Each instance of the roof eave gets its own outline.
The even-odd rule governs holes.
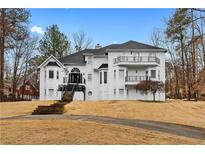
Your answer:
[[[107,52],[114,52],[119,51],[120,52],[133,50],[131,51],[142,51],[155,52],[166,52],[166,49],[106,49]]]

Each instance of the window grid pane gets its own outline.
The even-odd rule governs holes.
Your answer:
[[[108,83],[107,82],[107,72],[104,72],[104,84]]]
[[[102,84],[102,72],[100,72],[100,84]]]
[[[151,70],[151,78],[156,78],[156,70]]]
[[[49,73],[49,79],[53,79],[54,75],[54,71],[52,70],[50,70]]]

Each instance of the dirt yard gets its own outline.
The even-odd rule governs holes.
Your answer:
[[[12,118],[8,119],[0,119],[0,144],[205,144],[204,140],[177,135],[134,127],[115,124],[105,124],[92,121],[84,121],[68,119],[19,119]],[[166,122],[198,127],[205,128],[205,102],[193,102],[173,101],[169,101],[165,103],[156,103],[133,101],[107,101],[93,102],[72,102],[66,106],[67,112],[63,115],[67,116],[72,115],[91,115],[130,119],[147,120]],[[0,117],[2,118],[19,116],[32,114],[31,113],[35,107],[39,105],[52,103],[51,101],[49,102],[32,102],[0,103]]]

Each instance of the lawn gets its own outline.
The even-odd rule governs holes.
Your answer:
[[[0,143],[3,144],[205,144],[205,141],[197,139],[159,132],[159,131],[146,130],[141,128],[135,128],[126,126],[111,124],[105,124],[87,121],[79,121],[66,119],[54,120],[45,119],[43,120],[35,119],[27,120],[11,119],[9,120],[0,120]],[[205,128],[205,102],[188,102],[178,101],[168,101],[165,103],[151,103],[136,101],[104,101],[94,102],[90,101],[84,102],[73,102],[67,105],[66,106],[67,111],[64,115],[93,115],[123,118],[134,119],[151,120],[175,123]],[[0,117],[9,117],[30,114],[37,105],[44,104],[49,104],[53,102],[37,102],[30,102],[0,103]]]
[[[112,117],[123,118],[134,119],[151,120],[167,122],[182,124],[199,127],[201,127],[205,128],[205,101],[191,102],[193,101],[172,100],[161,103],[146,102],[136,101],[102,101],[98,102],[88,101],[86,103],[80,102],[76,102],[66,105],[67,111],[65,114],[90,115],[108,116]]]

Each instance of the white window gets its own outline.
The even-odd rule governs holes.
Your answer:
[[[30,90],[30,85],[26,85],[25,88],[26,90]]]
[[[116,94],[116,89],[113,89],[113,92],[115,96]]]
[[[160,80],[160,70],[158,70],[158,80]]]
[[[91,56],[88,56],[87,62],[88,64],[92,64],[92,60]]]
[[[59,79],[59,71],[57,71],[56,78]]]
[[[140,52],[134,52],[134,56],[139,57],[140,56]]]
[[[100,72],[100,84],[102,84],[102,72]]]
[[[54,71],[53,70],[49,70],[49,79],[53,79],[54,77]]]
[[[120,79],[124,79],[124,70],[119,70],[119,77]]]
[[[104,84],[107,84],[107,72],[104,72]]]
[[[92,91],[88,91],[88,96],[92,96]]]
[[[49,96],[53,96],[54,94],[54,89],[49,89]]]
[[[124,89],[119,89],[119,94],[124,94]]]
[[[149,53],[149,57],[156,57],[156,53]]]
[[[46,79],[46,70],[45,72],[45,81]]]
[[[67,77],[63,77],[63,83],[67,83],[67,79],[69,79]]]
[[[116,79],[116,70],[114,70],[114,79]]]
[[[151,78],[156,78],[156,70],[151,70]]]
[[[88,81],[91,81],[92,79],[92,74],[88,74]]]

